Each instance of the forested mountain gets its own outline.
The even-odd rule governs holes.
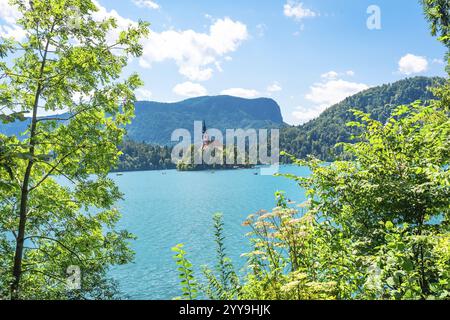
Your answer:
[[[142,102],[135,102],[135,117],[132,122],[127,128],[129,140],[158,145],[171,145],[171,135],[174,130],[180,128],[189,130],[193,136],[194,121],[205,121],[208,127],[219,129],[224,133],[226,129],[275,128],[283,127],[283,120],[279,106],[274,100],[266,98],[247,99],[229,96],[206,96],[184,100],[176,103]],[[21,122],[17,121],[8,125],[0,123],[0,133],[8,135],[18,135],[26,130],[30,120]]]
[[[338,142],[351,142],[351,136],[358,133],[355,128],[346,127],[346,123],[356,120],[349,110],[354,109],[369,113],[376,119],[384,122],[395,107],[419,100],[426,101],[434,98],[429,88],[443,82],[443,78],[414,77],[372,88],[350,97],[338,104],[329,108],[317,118],[303,125],[292,127],[284,125],[279,106],[273,99],[245,99],[228,96],[204,97],[195,98],[176,103],[136,102],[136,117],[128,128],[128,138],[121,148],[123,153],[118,170],[142,170],[171,169],[176,167],[170,161],[170,148],[157,145],[169,145],[172,131],[178,128],[185,128],[192,132],[194,121],[205,120],[209,128],[217,128],[223,130],[230,128],[260,128],[281,127],[280,138],[281,149],[300,158],[304,158],[309,155],[313,155],[323,160],[331,161],[335,159],[340,150],[333,148]],[[0,132],[9,135],[21,133],[26,129],[27,121],[6,125],[0,124]]]
[[[140,102],[136,103],[135,118],[132,123],[128,128],[128,135],[129,139],[136,141],[162,145],[167,145],[171,144],[171,135],[174,130],[180,128],[187,129],[193,134],[194,121],[200,121],[204,120],[209,128],[215,128],[225,132],[226,129],[243,128],[241,129],[256,128],[268,128],[279,127],[283,125],[283,120],[279,106],[274,100],[265,98],[253,99],[247,99],[229,96],[206,96],[186,100],[176,103]]]
[[[341,150],[334,148],[338,142],[351,142],[351,136],[358,133],[355,128],[347,127],[345,124],[356,119],[349,110],[354,109],[369,113],[377,120],[386,121],[393,109],[399,105],[412,103],[417,100],[427,101],[434,98],[429,88],[443,82],[442,78],[415,77],[372,88],[348,98],[336,105],[331,107],[317,118],[303,125],[294,127],[283,126],[280,133],[281,139],[280,144],[282,150],[301,158],[313,155],[323,160],[333,161]],[[120,170],[145,170],[175,168],[169,164],[170,160],[170,152],[165,148],[150,146],[140,143],[127,142],[122,150],[124,154],[121,158]]]
[[[348,110],[355,109],[371,114],[374,119],[385,122],[394,108],[400,105],[409,104],[417,100],[427,101],[434,98],[429,88],[443,82],[442,78],[415,77],[402,80],[391,84],[387,84],[371,88],[348,98],[336,105],[329,108],[317,118],[303,125],[294,127],[288,127],[281,129],[281,149],[300,158],[304,158],[309,155],[313,155],[323,160],[330,161],[334,160],[336,155],[339,151],[333,147],[340,142],[350,142],[352,135],[358,133],[355,128],[346,127],[346,123],[356,120],[352,113]]]

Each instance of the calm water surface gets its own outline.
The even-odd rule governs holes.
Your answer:
[[[183,242],[189,258],[198,270],[203,265],[214,265],[214,240],[212,234],[212,217],[215,212],[223,212],[227,238],[226,242],[228,254],[240,268],[246,262],[239,256],[248,250],[248,243],[245,235],[250,229],[241,225],[248,215],[262,209],[271,210],[275,204],[274,193],[279,190],[285,191],[288,198],[297,202],[304,201],[304,193],[293,181],[280,177],[254,175],[259,169],[247,170],[221,171],[213,172],[193,172],[159,171],[126,173],[121,176],[111,175],[126,197],[119,205],[123,216],[119,224],[119,228],[128,230],[139,238],[131,244],[136,253],[135,263],[114,268],[111,272],[112,277],[119,281],[120,288],[130,299],[171,299],[181,294],[178,287],[176,267],[172,257],[171,247]],[[280,171],[304,176],[308,174],[307,169],[293,166],[283,166]]]

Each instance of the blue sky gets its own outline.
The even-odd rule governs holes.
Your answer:
[[[331,105],[354,93],[372,86],[396,81],[409,76],[423,75],[430,76],[445,76],[443,60],[445,49],[430,34],[418,0],[304,0],[300,1],[280,0],[245,0],[241,1],[197,0],[123,0],[119,1],[97,0],[101,9],[99,14],[117,16],[121,25],[140,19],[152,22],[152,33],[144,45],[144,57],[131,62],[126,72],[138,71],[145,82],[145,87],[137,93],[141,99],[161,101],[177,101],[189,97],[201,95],[233,94],[245,97],[272,97],[280,104],[286,123],[297,124],[309,120]],[[370,5],[376,5],[380,10],[381,29],[370,30],[367,26],[368,15],[367,10]],[[6,13],[0,13],[0,19],[7,20]],[[8,31],[0,26],[0,34]],[[5,0],[0,0],[0,8]]]

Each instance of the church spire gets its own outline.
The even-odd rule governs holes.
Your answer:
[[[207,147],[210,143],[211,142],[209,137],[207,133],[207,128],[206,123],[203,119],[203,126],[202,130],[203,134],[202,141],[203,139],[203,148]]]

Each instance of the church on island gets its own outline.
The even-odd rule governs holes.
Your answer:
[[[213,148],[217,151],[222,151],[224,150],[224,146],[222,142],[216,140],[211,138],[208,134],[208,130],[206,124],[206,123],[203,119],[202,126],[202,146],[201,148],[203,151],[207,149],[211,149]]]

